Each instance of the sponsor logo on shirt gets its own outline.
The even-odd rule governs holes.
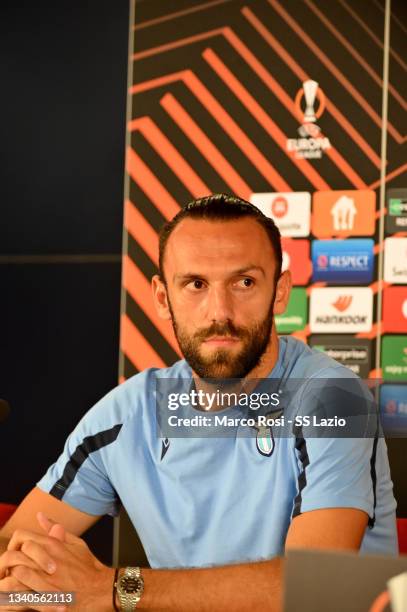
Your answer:
[[[270,193],[253,193],[250,198],[250,202],[260,209],[265,215],[273,219],[280,231],[283,237],[304,237],[309,235],[310,231],[311,194],[307,192],[294,192],[280,193],[272,192]]]
[[[373,275],[373,251],[374,243],[372,239],[350,239],[346,240],[319,240],[313,241],[312,246],[313,281],[322,281],[336,283],[350,283],[361,284],[371,282]]]
[[[313,199],[312,231],[314,235],[321,238],[334,236],[345,237],[353,235],[373,235],[375,231],[375,192],[372,190],[347,190],[343,191],[319,191],[314,194]]]
[[[384,281],[395,284],[407,284],[407,238],[399,237],[394,237],[392,238],[386,238],[384,242]]]
[[[373,294],[371,288],[340,287],[342,288],[313,288],[311,292],[310,311],[310,326],[311,332],[324,332],[333,333],[356,332],[367,332],[371,330],[372,321]]]

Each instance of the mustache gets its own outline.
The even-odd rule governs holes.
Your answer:
[[[223,323],[213,323],[209,328],[203,329],[194,334],[194,338],[199,341],[203,341],[210,337],[215,336],[222,336],[236,338],[240,338],[246,335],[246,330],[241,328],[236,328],[232,322],[227,322]]]

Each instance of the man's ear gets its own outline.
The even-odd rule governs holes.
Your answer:
[[[291,275],[290,271],[286,270],[287,271],[282,272],[276,286],[276,292],[273,312],[276,314],[283,314],[287,307],[290,295],[290,292],[292,284]]]
[[[167,320],[171,320],[171,314],[170,312],[166,287],[164,283],[161,279],[159,275],[153,275],[151,283],[153,297],[153,301],[157,312],[160,318]]]

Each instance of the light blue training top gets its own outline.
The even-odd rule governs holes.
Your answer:
[[[152,567],[198,567],[267,559],[284,554],[285,539],[293,517],[311,510],[339,507],[361,509],[369,515],[370,520],[362,541],[361,553],[397,554],[395,507],[385,442],[381,437],[376,442],[371,438],[307,438],[300,435],[274,439],[272,452],[262,452],[254,437],[199,438],[195,437],[163,439],[157,435],[155,395],[156,378],[191,378],[191,369],[184,359],[167,369],[150,368],[134,376],[110,392],[85,415],[68,438],[61,455],[38,484],[40,488],[78,509],[92,515],[117,514],[122,502],[138,533]],[[280,337],[279,342],[279,358],[269,377],[282,379],[337,378],[354,376],[350,371],[325,355],[290,337]]]

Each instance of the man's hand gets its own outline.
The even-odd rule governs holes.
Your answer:
[[[25,530],[17,530],[13,535],[8,545],[7,551],[0,559],[0,575],[4,575],[4,570],[7,569],[11,577],[23,585],[25,590],[75,592],[76,604],[68,608],[73,611],[90,612],[108,610],[112,609],[111,598],[114,570],[105,566],[96,559],[82,539],[66,532],[62,526],[51,522],[40,512],[37,517],[39,523],[47,535],[43,535]],[[40,606],[31,606],[35,610],[41,610]],[[0,581],[0,589],[4,588]]]
[[[0,580],[4,579],[9,572],[10,568],[20,565],[25,565],[33,569],[41,569],[49,574],[53,574],[56,569],[55,563],[49,555],[38,545],[33,542],[26,542],[21,548],[21,550],[9,550],[9,543],[5,553],[0,556]],[[44,516],[39,513],[38,517],[38,521],[49,537],[53,537],[61,541],[65,541],[65,532],[62,526],[52,523]],[[33,561],[25,554],[29,546],[37,548],[37,555],[38,562]],[[1,590],[8,590],[3,588]]]
[[[38,569],[38,565],[28,557],[21,551],[6,551],[0,558],[0,591],[5,592],[16,592],[27,591],[27,587],[10,574],[10,568],[20,564],[22,565],[27,564],[34,569]],[[54,537],[62,541],[65,539],[64,529],[59,525],[53,525],[44,516],[39,516],[38,519],[43,529],[47,532],[49,536]],[[55,564],[51,558],[39,553],[43,560],[42,568],[49,573],[54,573],[56,568]],[[7,606],[1,606],[1,610],[24,610],[33,609],[32,607],[28,608],[25,606],[14,606],[11,608]],[[43,610],[46,612],[53,612],[54,607],[38,608],[38,610]]]

